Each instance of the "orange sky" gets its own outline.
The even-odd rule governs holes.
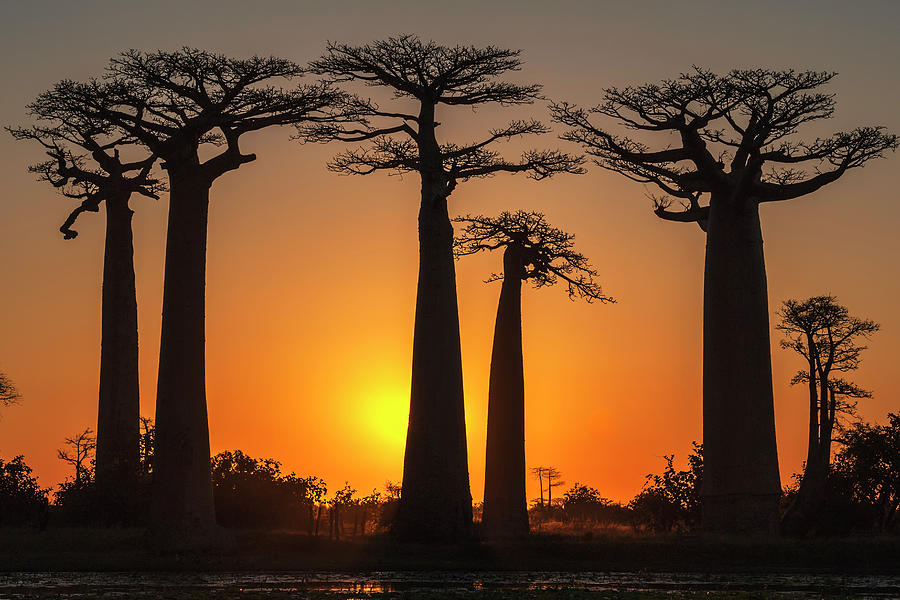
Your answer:
[[[249,136],[242,147],[260,159],[218,180],[212,191],[207,281],[207,377],[212,447],[280,458],[287,470],[324,476],[333,492],[348,480],[361,491],[400,479],[408,402],[416,267],[417,177],[337,177],[323,167],[338,146],[297,146],[287,129]],[[900,45],[894,36],[900,5],[873,1],[851,10],[839,2],[763,2],[742,7],[703,1],[669,14],[666,2],[644,2],[604,9],[596,2],[514,3],[455,3],[452,10],[414,3],[341,3],[341,10],[273,2],[250,8],[239,2],[215,3],[216,10],[166,2],[125,12],[109,1],[76,10],[59,1],[0,7],[1,124],[24,123],[23,105],[58,79],[97,75],[109,57],[126,47],[171,49],[186,44],[237,55],[274,53],[303,62],[318,55],[327,39],[360,43],[407,30],[443,43],[496,44],[524,49],[526,65],[516,80],[545,83],[547,97],[585,103],[599,100],[602,88],[657,80],[698,64],[721,70],[737,65],[835,69],[839,112],[827,130],[879,123],[900,132],[895,100],[900,94]],[[524,300],[528,465],[556,465],[568,483],[583,482],[620,501],[639,491],[646,473],[662,469],[664,453],[684,455],[700,436],[701,310],[704,237],[696,226],[657,221],[641,186],[593,167],[589,174],[539,182],[508,176],[462,184],[450,199],[453,214],[490,213],[519,208],[544,211],[551,223],[577,235],[577,244],[599,269],[604,290],[620,302],[605,306],[569,302],[563,289],[526,290]],[[66,475],[54,452],[65,437],[96,423],[103,215],[83,215],[78,240],[65,242],[57,230],[72,205],[24,171],[41,152],[4,136],[0,138],[2,198],[0,368],[18,384],[25,400],[0,414],[0,458],[23,453],[47,487]],[[771,308],[786,298],[832,292],[855,313],[883,323],[854,379],[877,395],[861,404],[864,417],[877,420],[900,407],[895,361],[899,353],[900,194],[894,180],[897,156],[856,171],[811,197],[762,208]],[[491,336],[499,286],[481,283],[501,262],[500,255],[467,258],[457,265],[472,496],[481,499]],[[143,414],[153,415],[167,202],[136,198],[135,224]],[[783,477],[799,469],[805,446],[805,392],[787,385],[800,363],[772,339],[779,450]],[[441,135],[464,142],[516,116],[547,117],[543,105],[519,110],[457,110],[442,118]],[[551,134],[530,144],[561,146]]]

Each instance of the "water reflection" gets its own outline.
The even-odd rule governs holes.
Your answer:
[[[274,595],[332,592],[343,598],[366,598],[389,593],[443,590],[462,592],[569,590],[672,593],[683,592],[751,592],[765,590],[769,593],[812,598],[837,593],[850,598],[879,598],[900,596],[900,576],[833,576],[796,574],[768,575],[719,575],[655,573],[569,572],[413,572],[387,571],[363,573],[295,572],[288,573],[15,573],[0,575],[0,598],[51,596],[64,599],[85,598],[91,595],[152,598],[192,592],[203,596],[229,594]]]

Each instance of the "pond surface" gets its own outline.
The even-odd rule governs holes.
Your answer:
[[[87,600],[93,598],[165,598],[169,599],[226,598],[440,598],[636,598],[900,598],[900,576],[749,575],[713,575],[654,573],[572,572],[411,572],[385,571],[364,573],[304,572],[280,573],[105,573],[68,572],[0,574],[0,600],[53,598]]]

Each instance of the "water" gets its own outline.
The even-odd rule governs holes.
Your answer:
[[[329,598],[430,597],[476,598],[569,597],[588,595],[599,598],[854,598],[900,598],[900,576],[764,575],[717,575],[654,573],[577,572],[416,572],[384,571],[358,573],[312,572],[267,573],[109,573],[69,572],[0,574],[0,600],[53,598],[87,600],[93,598],[186,598]]]

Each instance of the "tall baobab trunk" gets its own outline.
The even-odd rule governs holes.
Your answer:
[[[154,459],[152,525],[158,543],[167,549],[209,545],[212,540],[215,523],[212,485],[210,479],[210,456],[205,384],[205,274],[209,182],[188,169],[169,164],[170,195],[156,414],[156,451]]]
[[[96,483],[101,495],[101,517],[112,523],[129,521],[136,516],[136,488],[140,466],[138,351],[137,311],[133,257],[132,210],[128,207],[129,193],[109,198],[105,201],[107,220],[103,274],[100,377],[96,456]]]
[[[504,275],[498,307],[494,334],[490,374],[486,454],[485,489],[482,528],[486,537],[511,537],[527,535],[529,529],[525,485],[525,457],[524,430],[525,426],[524,383],[521,315],[521,296],[523,261],[521,246],[509,245],[504,252]]]
[[[702,493],[702,523],[706,531],[734,533],[743,532],[776,533],[778,525],[778,500],[781,491],[776,446],[769,332],[767,290],[762,238],[757,203],[751,200],[740,202],[732,198],[713,195],[708,225],[704,292],[703,395],[704,478]]]
[[[401,496],[393,530],[399,538],[408,540],[449,541],[467,538],[472,535],[472,506],[468,470],[458,309],[453,251],[453,229],[448,216],[447,198],[450,192],[444,180],[439,148],[434,136],[434,106],[423,101],[419,117],[419,149],[421,163],[421,203],[418,218],[419,264],[414,332],[410,407]]]

